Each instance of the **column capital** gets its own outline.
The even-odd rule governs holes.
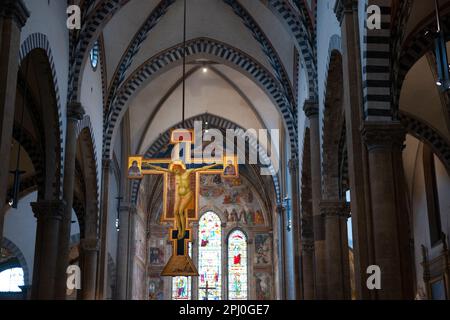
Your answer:
[[[352,12],[357,10],[358,2],[357,0],[336,0],[335,6],[334,8],[334,12],[340,24],[342,24],[343,18],[344,18],[344,14],[347,13]]]
[[[28,18],[29,18],[30,14],[28,10],[22,0],[2,0],[0,4],[0,17],[9,18],[13,19],[16,23],[20,30],[25,24]]]
[[[102,168],[105,169],[109,169],[111,165],[112,161],[112,159],[108,158],[103,158],[102,161]]]
[[[66,205],[65,201],[59,200],[52,201],[42,201],[31,203],[31,206],[35,216],[39,221],[39,219],[50,220],[48,219],[62,220],[64,213]]]
[[[322,215],[327,218],[330,217],[339,217],[348,218],[349,216],[349,209],[346,201],[334,200],[322,200],[320,203],[320,209],[321,215]]]
[[[81,103],[80,102],[72,101],[68,103],[67,108],[67,118],[71,120],[77,121],[82,120],[85,114],[85,111]]]
[[[406,130],[400,122],[366,122],[362,130],[362,135],[365,143],[369,151],[372,151],[378,149],[391,149],[391,150],[396,148],[400,149],[403,147],[406,136]]]
[[[276,210],[278,214],[283,214],[283,213],[285,209],[283,205],[282,204],[278,204],[280,205],[277,205]]]
[[[312,254],[314,251],[314,240],[304,240],[306,239],[302,240],[302,249],[305,253],[310,254]]]
[[[100,246],[99,245],[99,239],[95,238],[84,238],[86,239],[81,239],[80,244],[83,251],[99,251]]]
[[[124,211],[132,213],[136,213],[137,209],[135,204],[126,202],[122,202],[119,208],[120,213],[121,212]]]
[[[305,217],[301,219],[301,229],[302,239],[311,239],[313,242],[314,236],[313,226],[312,219],[313,221],[312,216],[310,217]]]
[[[319,112],[319,107],[317,101],[307,100],[304,102],[304,106],[303,109],[305,113],[305,115],[309,118],[316,116],[318,116]]]

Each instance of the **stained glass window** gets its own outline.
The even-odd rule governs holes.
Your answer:
[[[181,276],[177,276],[179,277],[174,277],[172,281],[172,299],[175,300],[191,300],[191,288],[192,282],[191,277]],[[189,256],[192,257],[192,245],[193,244],[189,243]]]
[[[230,234],[228,242],[228,296],[229,300],[247,300],[247,240],[245,234],[239,230],[235,230]]]
[[[206,212],[201,218],[199,222],[199,261],[198,265],[199,277],[199,300],[221,300],[221,222],[219,217],[213,212]]]

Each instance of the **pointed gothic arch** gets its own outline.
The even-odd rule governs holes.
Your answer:
[[[242,135],[245,129],[240,127],[236,124],[226,119],[214,115],[206,114],[204,115],[196,116],[185,121],[184,127],[194,128],[195,121],[208,122],[211,128],[215,128],[221,130],[231,129],[238,130],[242,130]],[[149,147],[145,155],[145,158],[150,158],[154,157],[165,147],[170,143],[170,133],[171,129],[180,128],[184,125],[180,122],[167,130]],[[273,166],[271,165],[268,170],[272,172],[272,179],[277,203],[281,202],[281,192],[279,178]],[[266,164],[269,160],[267,157],[267,150],[264,154],[258,147],[257,142],[253,140],[249,142],[250,151],[257,152],[262,161]],[[142,182],[138,180],[133,180],[131,190],[131,203],[137,203],[140,186]]]
[[[47,158],[44,163],[45,167],[46,177],[52,177],[55,181],[46,181],[47,188],[52,188],[52,196],[56,199],[62,198],[64,147],[62,112],[57,75],[52,52],[47,36],[41,33],[33,33],[26,38],[20,46],[19,61],[21,69],[25,70],[26,60],[34,57],[38,57],[40,62],[40,73],[42,90],[41,94],[45,94],[46,101],[38,101],[45,104],[45,111],[40,111],[41,122],[40,124],[43,128],[43,137],[42,141],[45,141],[45,147],[43,150]],[[46,191],[48,197],[50,192]]]
[[[292,154],[297,154],[297,134],[296,121],[289,102],[284,94],[277,80],[273,77],[269,71],[254,59],[238,49],[227,44],[213,39],[203,38],[197,38],[187,42],[187,57],[197,56],[208,57],[215,61],[221,62],[246,75],[261,87],[268,95],[278,108],[289,133],[290,148]],[[116,124],[119,123],[126,108],[128,103],[141,87],[166,70],[175,66],[180,63],[183,55],[182,43],[157,54],[148,60],[137,69],[122,85],[117,94],[107,115],[106,120],[107,125],[105,129],[104,135],[103,154],[110,157],[112,139],[116,129]]]

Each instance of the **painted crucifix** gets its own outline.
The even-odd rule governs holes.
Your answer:
[[[173,222],[174,226],[170,231],[169,238],[173,243],[173,253],[167,264],[160,275],[165,276],[198,276],[198,272],[188,253],[188,243],[192,241],[192,233],[188,227],[189,221],[198,221],[198,215],[200,180],[200,174],[224,174],[224,160],[202,159],[198,161],[190,157],[191,145],[193,141],[193,131],[180,129],[181,130],[174,130],[171,135],[171,143],[177,151],[172,153],[172,158],[168,159],[144,159],[138,156],[129,158],[129,179],[141,179],[146,175],[162,175],[164,183],[163,186],[163,210],[162,221]],[[190,168],[186,168],[186,163],[192,164],[197,166],[206,163],[214,163],[205,166]],[[179,156],[180,144],[184,144],[184,161]]]
[[[215,164],[193,169],[187,169],[182,161],[172,161],[170,164],[168,169],[150,164],[148,164],[148,167],[156,171],[169,174],[173,176],[175,180],[173,195],[174,200],[172,209],[174,214],[176,224],[178,241],[185,238],[186,226],[189,210],[193,201],[194,201],[195,191],[191,187],[191,181],[194,174],[207,171],[222,165],[223,164]]]

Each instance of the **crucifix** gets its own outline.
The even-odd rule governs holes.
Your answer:
[[[169,261],[161,273],[162,276],[198,276],[198,272],[196,268],[188,254],[188,242],[192,241],[191,232],[187,227],[189,216],[189,211],[192,206],[193,199],[198,199],[198,194],[192,187],[192,179],[197,180],[198,175],[202,172],[207,172],[222,164],[214,164],[195,169],[187,169],[182,161],[171,161],[168,169],[150,164],[147,166],[156,171],[169,175],[169,180],[165,187],[165,191],[169,187],[169,192],[173,189],[171,193],[170,198],[166,198],[165,202],[169,201],[174,203],[170,207],[176,228],[170,230],[170,235],[173,242],[173,253]],[[194,210],[194,217],[198,216],[196,208]],[[171,183],[170,177],[175,181]]]
[[[209,297],[209,290],[214,290],[218,288],[216,287],[209,287],[209,283],[207,280],[206,283],[205,287],[199,287],[199,289],[205,290],[205,295],[203,300],[210,300],[208,299]]]
[[[128,175],[130,179],[141,179],[146,175],[162,175],[164,183],[163,186],[163,212],[162,221],[173,222],[174,226],[169,233],[169,238],[173,243],[173,253],[167,264],[160,275],[165,276],[198,276],[198,272],[188,253],[188,243],[192,241],[192,233],[188,226],[190,221],[197,221],[198,217],[200,178],[200,174],[224,174],[226,159],[203,159],[197,160],[191,157],[191,146],[194,139],[194,133],[192,130],[178,129],[171,132],[171,143],[175,149],[170,159],[144,159],[139,156],[129,157],[129,164]],[[206,163],[214,163],[209,165],[196,168],[187,168],[186,164],[202,165]],[[180,156],[180,145],[184,143],[183,155],[184,161]]]

